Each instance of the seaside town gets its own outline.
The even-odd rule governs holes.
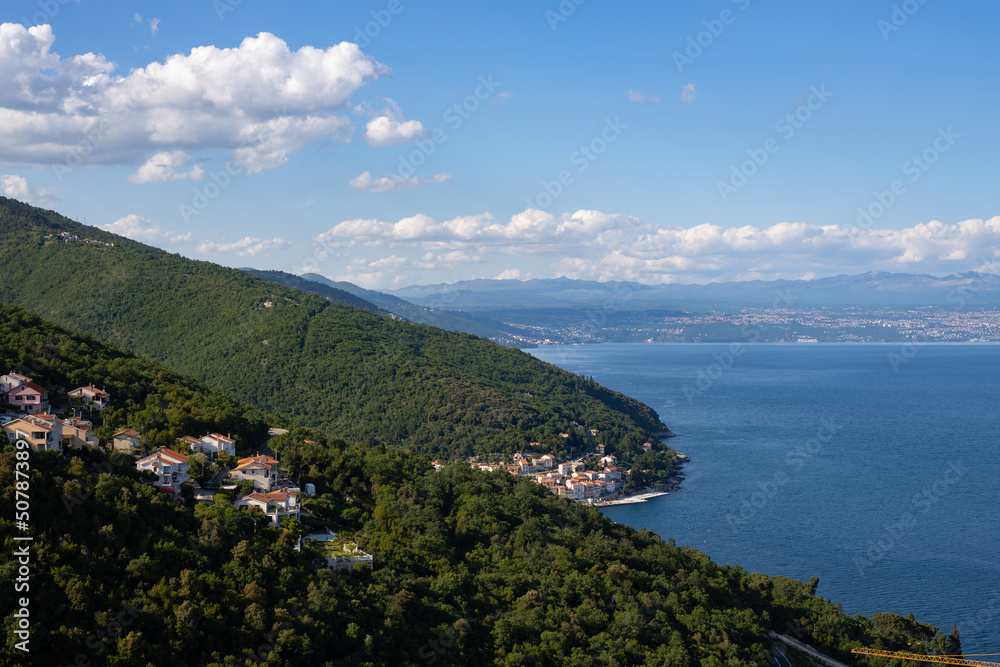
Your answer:
[[[626,494],[623,489],[628,472],[621,470],[616,455],[606,453],[604,444],[596,444],[593,451],[574,460],[559,461],[551,454],[537,453],[541,447],[539,442],[530,442],[533,452],[515,452],[510,462],[492,463],[469,460],[471,466],[486,471],[502,470],[513,476],[530,478],[556,495],[584,503],[603,506],[640,503],[668,494],[679,487],[680,477],[676,475],[666,483],[640,493]],[[677,453],[677,462],[682,463],[690,460],[686,454]],[[432,463],[437,470],[446,464],[436,459]],[[647,442],[642,445],[647,451],[653,448],[653,443]],[[591,440],[598,435],[598,430],[589,430]],[[559,434],[565,438],[569,434]]]
[[[189,497],[192,503],[218,503],[219,491],[234,494],[234,507],[249,511],[255,507],[272,526],[299,527],[305,513],[315,525],[325,523],[299,501],[316,494],[314,484],[307,484],[303,490],[291,480],[276,458],[260,453],[236,459],[236,439],[219,433],[211,433],[196,437],[188,435],[177,439],[175,448],[161,447],[148,452],[141,443],[141,433],[128,429],[117,431],[108,443],[102,443],[92,432],[113,397],[106,391],[90,385],[64,391],[69,403],[61,407],[70,412],[58,417],[50,402],[50,392],[27,376],[12,371],[0,377],[0,426],[9,441],[25,440],[33,451],[61,451],[91,447],[134,458],[136,470],[147,473],[146,482],[181,505]],[[340,540],[328,527],[300,536],[297,548],[301,550],[304,540],[318,542],[323,549],[329,568],[335,570],[373,566],[373,557],[359,549],[353,542]],[[270,435],[280,435],[288,431],[271,429]],[[82,417],[84,410],[89,414],[87,420]]]

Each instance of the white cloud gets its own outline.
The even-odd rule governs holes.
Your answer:
[[[151,34],[156,35],[159,30],[159,25],[161,21],[159,18],[154,18],[150,20],[150,24]]]
[[[514,93],[507,91],[503,91],[492,98],[491,103],[496,104],[501,104],[515,97]]]
[[[679,94],[679,98],[681,102],[689,105],[694,103],[697,98],[696,86],[692,82],[683,86]]]
[[[639,90],[635,89],[628,89],[627,94],[630,101],[636,103],[645,103],[650,102],[654,103],[662,101],[660,96],[650,96],[648,97]]]
[[[200,165],[195,165],[189,172],[180,172],[176,169],[182,167],[189,161],[188,155],[183,151],[170,151],[157,153],[138,169],[136,173],[128,176],[128,181],[133,184],[154,183],[161,183],[184,179],[199,180],[204,177],[205,171]]]
[[[0,190],[4,196],[22,201],[35,206],[46,207],[52,206],[61,199],[55,188],[42,187],[35,185],[20,175],[0,175]]]
[[[426,132],[422,124],[415,120],[404,121],[391,115],[381,115],[368,122],[366,128],[366,138],[370,146],[377,147],[389,146],[407,142],[425,136]]]
[[[623,232],[634,227],[640,223],[631,217],[585,210],[557,216],[544,211],[530,209],[513,216],[507,224],[497,224],[490,213],[468,216],[460,216],[440,222],[421,214],[402,219],[394,223],[372,220],[351,220],[340,223],[312,240],[319,244],[341,244],[347,241],[359,242],[371,246],[392,245],[404,242],[418,242],[431,249],[468,244],[476,245],[509,246],[512,252],[535,252],[534,246],[546,248],[585,237],[606,244]]]
[[[173,244],[192,241],[192,234],[188,232],[183,234],[163,229],[147,218],[135,214],[131,214],[112,223],[100,226],[103,230],[141,242],[154,245],[158,243]]]
[[[313,239],[315,245],[384,247],[398,249],[392,257],[414,257],[408,269],[430,270],[505,255],[531,257],[532,266],[549,266],[553,275],[605,280],[629,279],[645,282],[700,282],[716,280],[795,278],[805,274],[821,276],[877,270],[934,273],[964,272],[986,265],[1000,256],[1000,217],[947,224],[936,220],[903,229],[867,229],[860,227],[783,222],[765,227],[701,224],[688,227],[663,227],[648,224],[631,216],[588,210],[559,214],[529,209],[499,223],[488,212],[441,221],[419,214],[391,222],[370,219],[343,221]],[[364,260],[351,270],[373,273],[370,260]]]
[[[266,256],[277,250],[282,249],[292,244],[290,242],[276,237],[270,240],[253,237],[246,237],[237,241],[228,243],[206,242],[196,246],[196,252],[203,254],[234,254],[240,257],[254,256],[261,255]]]
[[[390,71],[348,41],[324,49],[306,46],[293,52],[284,41],[269,33],[247,38],[236,48],[199,47],[117,76],[115,64],[92,52],[64,59],[51,50],[55,40],[50,25],[25,28],[17,23],[0,24],[0,160],[46,166],[67,161],[69,155],[93,164],[139,164],[155,152],[220,150],[232,152],[235,160],[250,173],[282,165],[290,154],[318,141],[348,142],[353,135],[347,113],[351,95],[366,83]],[[83,157],[77,146],[86,141],[90,142]],[[412,125],[396,131],[412,133]]]
[[[378,178],[374,178],[368,170],[353,179],[348,183],[354,188],[363,190],[373,193],[383,193],[394,192],[433,183],[441,183],[454,177],[450,174],[440,173],[428,179],[415,176],[405,177],[398,174]]]
[[[523,280],[530,279],[532,273],[525,274],[519,269],[506,269],[499,274],[493,279],[498,280]]]

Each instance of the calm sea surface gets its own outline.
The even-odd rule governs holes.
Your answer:
[[[535,356],[638,399],[653,407],[678,437],[668,440],[672,447],[692,457],[681,490],[646,504],[605,509],[610,518],[702,550],[718,562],[736,564],[748,570],[806,580],[817,575],[820,595],[843,604],[846,613],[907,612],[948,632],[957,622],[966,653],[1000,650],[1000,345],[928,345],[906,348],[896,345],[753,345],[733,353],[730,345],[636,345],[551,346],[530,351]]]

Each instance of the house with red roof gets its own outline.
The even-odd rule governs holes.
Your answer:
[[[48,397],[48,391],[32,381],[26,381],[8,390],[6,402],[14,406],[20,411],[30,414],[35,414],[47,412],[49,408]]]
[[[134,453],[140,451],[139,439],[140,435],[138,432],[131,430],[124,430],[114,434],[112,447],[115,451],[119,451],[127,453]]]
[[[281,521],[290,517],[298,519],[300,515],[300,506],[297,499],[297,494],[289,491],[280,490],[267,493],[256,493],[250,494],[236,501],[235,506],[240,507],[259,507],[271,520],[273,526],[279,526]]]
[[[230,472],[230,476],[236,479],[254,482],[255,489],[263,491],[269,491],[282,485],[283,482],[287,484],[287,472],[280,469],[278,460],[270,456],[257,455],[240,459],[237,466]]]
[[[167,494],[174,494],[178,493],[182,484],[188,481],[188,457],[168,448],[163,447],[159,451],[136,461],[136,468],[141,471],[151,471],[158,475],[156,487]]]
[[[62,422],[62,432],[63,448],[81,449],[83,447],[95,447],[100,445],[99,440],[92,435],[93,424],[89,421],[74,417]]]
[[[28,442],[33,451],[62,451],[62,422],[52,414],[42,414],[26,415],[3,424],[2,428],[10,441],[24,440]]]
[[[216,433],[201,437],[200,448],[194,450],[203,452],[214,456],[223,451],[227,452],[231,456],[235,456],[235,440],[230,437]]]
[[[77,403],[85,407],[95,408],[102,411],[110,402],[110,394],[91,385],[83,387],[79,387],[68,392],[69,397],[76,400]]]

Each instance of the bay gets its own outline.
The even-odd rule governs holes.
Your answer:
[[[640,400],[654,409],[677,436],[667,444],[691,457],[681,489],[646,504],[605,508],[608,517],[702,550],[714,560],[773,575],[820,580],[818,595],[842,603],[846,614],[908,613],[947,632],[957,623],[966,653],[1000,651],[1000,372],[1000,345],[769,345],[650,344],[642,345],[545,346],[530,351],[537,357]]]

